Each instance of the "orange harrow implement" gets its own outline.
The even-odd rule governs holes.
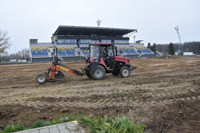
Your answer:
[[[38,74],[36,77],[36,81],[40,84],[42,84],[46,82],[47,81],[51,81],[60,80],[64,78],[64,74],[61,71],[61,70],[67,72],[69,72],[75,74],[79,76],[82,76],[83,74],[83,72],[79,72],[78,70],[72,69],[71,69],[64,64],[60,63],[61,62],[58,62],[62,60],[58,58],[57,53],[57,48],[55,48],[54,51],[56,54],[53,59],[53,61],[52,65],[48,70],[48,72]]]
[[[63,65],[58,64],[56,65],[52,64],[52,67],[50,67],[47,73],[41,73],[37,75],[36,80],[37,82],[41,84],[47,82],[45,81],[50,81],[59,80],[64,78],[64,74],[59,70],[61,70],[75,74],[79,76],[81,76],[84,74],[76,70],[72,69],[69,68]]]

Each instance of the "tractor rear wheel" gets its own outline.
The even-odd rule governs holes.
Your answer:
[[[47,78],[46,74],[45,73],[41,73],[36,76],[36,81],[40,84],[42,84],[46,82]]]
[[[90,78],[91,78],[90,73],[88,70],[84,73]]]
[[[121,66],[120,73],[121,77],[126,78],[130,76],[130,71],[129,67],[125,66],[123,66],[122,68]]]
[[[91,71],[90,69],[90,75],[92,79],[94,79],[99,80],[104,78],[105,74],[105,68],[103,66],[99,65],[98,65],[97,69],[95,71]]]

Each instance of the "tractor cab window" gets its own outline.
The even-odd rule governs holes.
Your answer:
[[[100,57],[109,58],[107,57],[113,56],[113,51],[112,46],[101,46],[100,49]]]
[[[107,56],[107,48],[105,47],[100,47],[100,57],[104,57]]]
[[[113,47],[111,46],[107,48],[108,50],[108,54],[109,58],[111,56],[113,56]]]
[[[99,46],[97,46],[91,45],[90,48],[90,58],[94,58],[98,59],[99,57]]]

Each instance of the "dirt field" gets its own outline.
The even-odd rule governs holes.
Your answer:
[[[1,129],[6,125],[12,122],[29,126],[33,124],[33,122],[39,119],[44,120],[48,120],[57,119],[68,114],[82,114],[90,116],[107,116],[111,117],[122,116],[129,116],[134,122],[138,121],[147,124],[146,131],[153,132],[191,132],[196,133],[200,131],[200,57],[178,57],[180,58],[160,59],[135,59],[131,64],[139,67],[132,71],[129,78],[114,77],[110,74],[107,74],[105,79],[99,81],[90,79],[85,76],[78,76],[68,73],[64,73],[66,77],[66,81],[49,82],[42,85],[37,84],[35,80],[36,75],[40,72],[46,71],[50,64],[51,63],[11,65],[0,65],[0,71],[1,76],[0,81],[0,127]],[[84,67],[84,62],[75,62],[65,63],[72,68],[79,69]]]

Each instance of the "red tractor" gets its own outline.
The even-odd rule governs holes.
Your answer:
[[[64,78],[64,74],[60,70],[72,73],[77,75],[80,76],[84,75],[84,73],[90,78],[98,80],[104,78],[106,72],[107,73],[111,73],[115,76],[122,75],[120,76],[124,78],[129,77],[130,73],[130,71],[136,68],[130,65],[130,58],[123,57],[117,56],[117,47],[114,47],[114,44],[110,43],[93,43],[89,45],[89,56],[86,60],[87,65],[86,66],[83,70],[83,72],[80,72],[74,69],[72,69],[68,67],[64,64],[60,62],[62,60],[58,57],[57,52],[57,48],[54,48],[53,57],[53,61],[52,65],[48,70],[48,72],[38,74],[36,78],[36,81],[41,84],[46,82],[47,81],[53,81],[57,80],[62,79]]]
[[[93,79],[103,79],[105,75],[105,73],[111,73],[115,76],[121,75],[120,76],[124,78],[125,78],[129,77],[130,73],[130,71],[136,68],[136,67],[131,66],[130,61],[132,60],[129,58],[117,56],[118,50],[117,52],[117,47],[114,47],[114,44],[110,43],[93,43],[89,45],[89,58],[86,59],[86,63],[88,63],[88,65],[84,69],[87,76]]]

